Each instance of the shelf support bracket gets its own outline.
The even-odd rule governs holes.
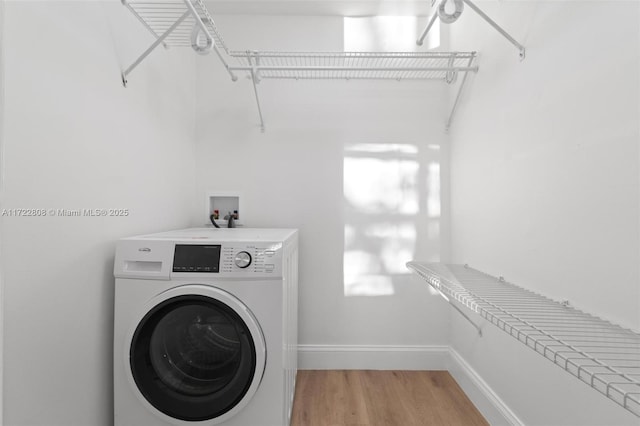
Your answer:
[[[256,99],[257,107],[260,120],[260,124],[261,132],[265,133],[265,126],[262,112],[258,93],[257,86],[257,82],[256,71],[252,70],[251,73],[251,77],[253,85],[255,97]]]
[[[156,40],[159,36],[158,35],[151,27],[147,22],[138,15],[128,2],[127,0],[121,0],[123,5],[132,13],[153,36]],[[162,42],[162,44],[164,48],[168,48],[169,47],[165,44],[167,43]]]
[[[517,41],[508,33],[486,14],[480,9],[470,0],[461,0],[479,15],[505,38],[519,50],[519,56],[521,61],[525,58],[526,50],[524,46]],[[425,38],[432,27],[438,15],[437,9],[430,18],[428,23],[425,29],[419,38],[417,39],[416,44],[420,46],[423,44]],[[442,4],[448,0],[443,0],[439,3]]]
[[[426,283],[430,285],[433,289],[437,291],[439,295],[443,298],[461,315],[478,331],[478,335],[482,337],[482,332],[481,327],[474,322],[469,316],[451,301],[449,297],[447,297],[437,284],[433,283],[430,278],[425,275],[420,269],[415,266],[415,262],[408,262],[406,265],[409,270],[410,270],[420,277],[424,279]]]
[[[257,106],[257,108],[260,120],[260,126],[261,132],[265,133],[265,126],[262,112],[260,102],[257,86],[258,82],[259,82],[258,77],[258,71],[251,58],[251,56],[248,56],[249,65],[251,66],[250,72]]]
[[[437,12],[434,12],[430,18],[428,23],[421,35],[417,40],[416,43],[418,46],[422,46],[425,38],[435,22],[436,18],[438,17]]]
[[[190,15],[191,11],[186,11],[176,22],[159,37],[156,40],[138,59],[125,70],[121,74],[123,86],[127,88],[127,77],[148,55],[159,45],[163,43],[165,38],[172,32]]]
[[[445,125],[445,131],[448,132],[450,128],[453,119],[459,103],[461,97],[462,91],[465,85],[469,72],[470,71],[465,71],[464,75],[460,83],[456,97],[453,104],[452,109]],[[474,58],[473,57],[469,59],[468,66],[470,68]]]
[[[450,305],[453,308],[469,322],[477,331],[479,336],[482,337],[482,332],[481,327],[474,322],[464,311],[457,306],[441,291],[435,287],[431,286],[436,289],[436,290]]]
[[[464,0],[462,1],[472,9],[486,21],[512,44],[519,50],[519,54],[520,60],[525,59],[526,51],[525,47],[517,41],[509,34],[487,15],[473,3],[469,0]]]
[[[255,57],[255,61],[256,67],[260,67],[260,57],[258,52],[254,52]],[[261,80],[260,75],[260,71],[258,68],[256,71],[256,81],[258,84]]]
[[[193,16],[196,23],[208,39],[212,41],[212,48],[215,52],[218,57],[231,77],[232,81],[236,82],[238,78],[232,71],[216,45],[215,40],[202,20],[197,11],[191,2],[191,0],[184,0],[184,2],[190,12]]]

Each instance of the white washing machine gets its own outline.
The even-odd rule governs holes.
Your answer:
[[[293,400],[297,367],[297,280],[298,238],[296,230],[259,229],[202,229],[189,229],[122,239],[118,243],[115,258],[114,369],[114,425],[120,426],[201,425],[248,426],[276,426],[289,425]]]

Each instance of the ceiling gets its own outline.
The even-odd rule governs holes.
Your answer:
[[[412,1],[408,0],[283,0],[279,1],[267,0],[205,0],[208,9],[214,14],[240,14],[263,15],[318,15],[351,16],[396,15],[408,15],[412,16],[421,15],[428,15],[431,9],[431,0]]]

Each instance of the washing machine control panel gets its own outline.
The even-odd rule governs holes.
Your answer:
[[[260,275],[281,275],[282,249],[282,243],[269,244],[231,243],[229,244],[223,244],[221,249],[220,272],[236,276],[241,275],[251,276]]]
[[[175,244],[174,256],[172,272],[179,272],[218,273],[219,269],[221,245],[215,245],[211,244],[203,245],[181,244]]]
[[[234,242],[232,243],[208,244],[175,244],[172,270],[172,274],[214,274],[220,277],[226,276],[243,277],[282,276],[282,243],[252,243]]]

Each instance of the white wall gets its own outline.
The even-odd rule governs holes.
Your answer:
[[[237,191],[242,194],[244,223],[253,227],[295,227],[300,229],[300,313],[299,334],[304,354],[318,350],[329,357],[332,349],[354,351],[353,356],[364,367],[367,355],[359,349],[388,349],[391,358],[403,352],[447,343],[448,329],[445,303],[409,275],[403,263],[414,258],[437,260],[447,255],[448,242],[447,204],[440,205],[440,168],[446,178],[447,148],[443,131],[445,116],[440,104],[446,97],[445,87],[434,83],[338,81],[261,81],[259,88],[267,129],[261,134],[251,82],[243,77],[234,84],[214,56],[198,58],[198,99],[197,144],[198,195],[203,199],[207,191]],[[232,50],[255,49],[271,50],[342,51],[342,19],[334,17],[221,16],[216,20]],[[328,360],[306,363],[303,355],[302,368],[345,367],[341,362]],[[202,208],[198,208],[194,221],[206,222]]]
[[[4,208],[4,130],[5,126],[4,117],[4,88],[5,84],[4,49],[4,13],[5,4],[4,0],[0,0],[0,209]],[[3,382],[4,368],[3,355],[4,351],[3,347],[4,341],[4,284],[3,255],[1,242],[3,241],[2,226],[0,226],[0,424],[2,424],[3,414]]]
[[[520,63],[516,49],[471,11],[450,28],[453,49],[477,49],[481,52],[480,72],[471,80],[451,133],[452,258],[457,263],[468,263],[472,266],[558,300],[567,299],[575,306],[630,328],[640,329],[640,259],[639,110],[639,3],[633,2],[594,1],[546,2],[501,1],[481,3],[482,8],[527,47],[527,58]],[[477,340],[467,325],[454,319],[453,345],[526,424],[637,424],[637,419],[583,384],[574,385],[577,380],[543,360],[535,361],[523,346],[491,334]]]
[[[128,217],[2,217],[2,259],[5,303],[4,388],[4,425],[112,425],[112,389],[113,253],[115,240],[123,236],[188,226],[194,199],[194,66],[191,52],[158,50],[130,75],[128,90],[122,87],[119,72],[152,42],[148,33],[117,0],[105,2],[7,2],[4,31],[6,44],[6,116],[3,209],[50,209],[129,208]]]

